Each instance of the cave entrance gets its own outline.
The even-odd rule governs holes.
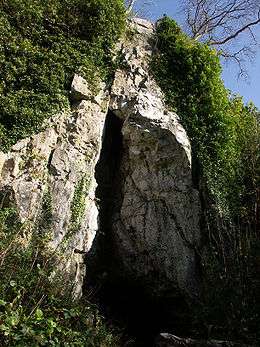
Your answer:
[[[99,229],[92,248],[86,259],[88,272],[85,282],[85,294],[92,302],[96,303],[107,320],[124,331],[127,346],[152,346],[155,338],[160,332],[172,331],[181,334],[188,329],[178,318],[185,309],[177,299],[150,297],[134,278],[129,279],[124,274],[120,264],[114,244],[112,228],[113,218],[119,211],[121,204],[124,175],[121,167],[122,160],[128,160],[124,148],[122,132],[123,120],[116,116],[113,112],[109,110],[106,118],[100,158],[96,166],[95,177],[97,182],[96,197],[99,202]]]
[[[123,152],[123,137],[121,132],[123,124],[123,120],[116,116],[113,112],[109,110],[105,122],[102,146],[100,157],[95,169],[95,177],[98,185],[95,193],[97,200],[99,203],[99,234],[106,236],[110,235],[111,221],[111,217],[115,208],[115,203],[117,199],[116,195],[120,189],[120,165]]]

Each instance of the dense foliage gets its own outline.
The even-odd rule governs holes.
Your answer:
[[[204,227],[207,253],[200,254],[206,275],[205,288],[206,297],[203,306],[206,312],[206,324],[221,327],[230,333],[255,334],[257,321],[259,324],[259,302],[256,298],[260,281],[259,277],[256,253],[260,243],[259,237],[260,145],[259,111],[252,104],[244,105],[242,99],[237,96],[231,97],[221,78],[221,68],[218,53],[207,46],[191,39],[181,31],[176,22],[165,16],[157,25],[157,31],[155,39],[156,51],[151,63],[151,70],[165,94],[167,104],[177,112],[192,142],[194,182],[200,190],[203,209],[202,223]]]
[[[0,269],[1,273],[0,292],[0,346],[8,346],[21,347],[30,345],[35,346],[117,346],[118,340],[105,325],[100,317],[96,307],[86,301],[71,301],[71,294],[73,287],[73,280],[65,276],[64,271],[60,276],[57,270],[61,260],[58,249],[52,250],[48,248],[48,233],[46,228],[52,222],[48,218],[49,210],[43,207],[43,214],[33,226],[21,224],[14,208],[9,203],[9,208],[2,205],[7,200],[1,195],[0,200],[1,207],[0,216]]]
[[[68,93],[74,72],[79,72],[89,81],[91,87],[98,78],[108,80],[113,69],[111,49],[122,31],[125,23],[124,6],[123,0],[0,0],[0,7],[0,112],[0,143],[1,149],[6,149],[20,139],[40,129],[44,119],[60,110],[69,107]]]
[[[178,112],[192,142],[194,161],[194,179],[204,177],[210,192],[213,196],[219,210],[225,215],[239,213],[238,209],[243,208],[246,194],[254,194],[256,185],[256,161],[259,160],[258,154],[259,144],[259,127],[256,117],[258,113],[257,109],[252,105],[245,106],[239,97],[231,98],[221,79],[221,66],[217,52],[211,49],[206,45],[197,42],[187,37],[180,29],[174,21],[166,17],[159,24],[157,30],[157,48],[159,52],[152,61],[152,70],[157,80],[165,93],[167,103]],[[244,167],[245,159],[249,165]]]

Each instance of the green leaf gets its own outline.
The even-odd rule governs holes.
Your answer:
[[[10,286],[12,287],[16,287],[17,283],[13,280],[10,281]]]

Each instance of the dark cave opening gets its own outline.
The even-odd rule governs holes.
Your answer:
[[[178,298],[164,297],[151,297],[135,278],[129,278],[121,267],[113,240],[112,223],[112,217],[120,209],[124,176],[121,169],[121,164],[124,154],[123,139],[121,131],[124,122],[111,111],[109,111],[106,118],[102,149],[99,161],[96,166],[95,176],[98,184],[96,191],[96,197],[99,202],[99,231],[96,237],[92,251],[87,255],[86,263],[88,268],[85,284],[85,295],[93,302],[97,304],[106,320],[123,331],[126,346],[152,346],[157,335],[162,332],[173,332],[182,335],[187,333],[190,323],[185,316],[187,312],[185,301]]]

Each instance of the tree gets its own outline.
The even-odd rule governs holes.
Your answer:
[[[260,5],[259,0],[185,0],[183,8],[186,25],[186,29],[192,38],[205,42],[219,50],[220,54],[227,59],[236,61],[240,69],[240,75],[245,73],[244,66],[245,58],[251,59],[254,55],[255,51],[254,47],[258,44],[256,39],[255,30],[260,23]]]

